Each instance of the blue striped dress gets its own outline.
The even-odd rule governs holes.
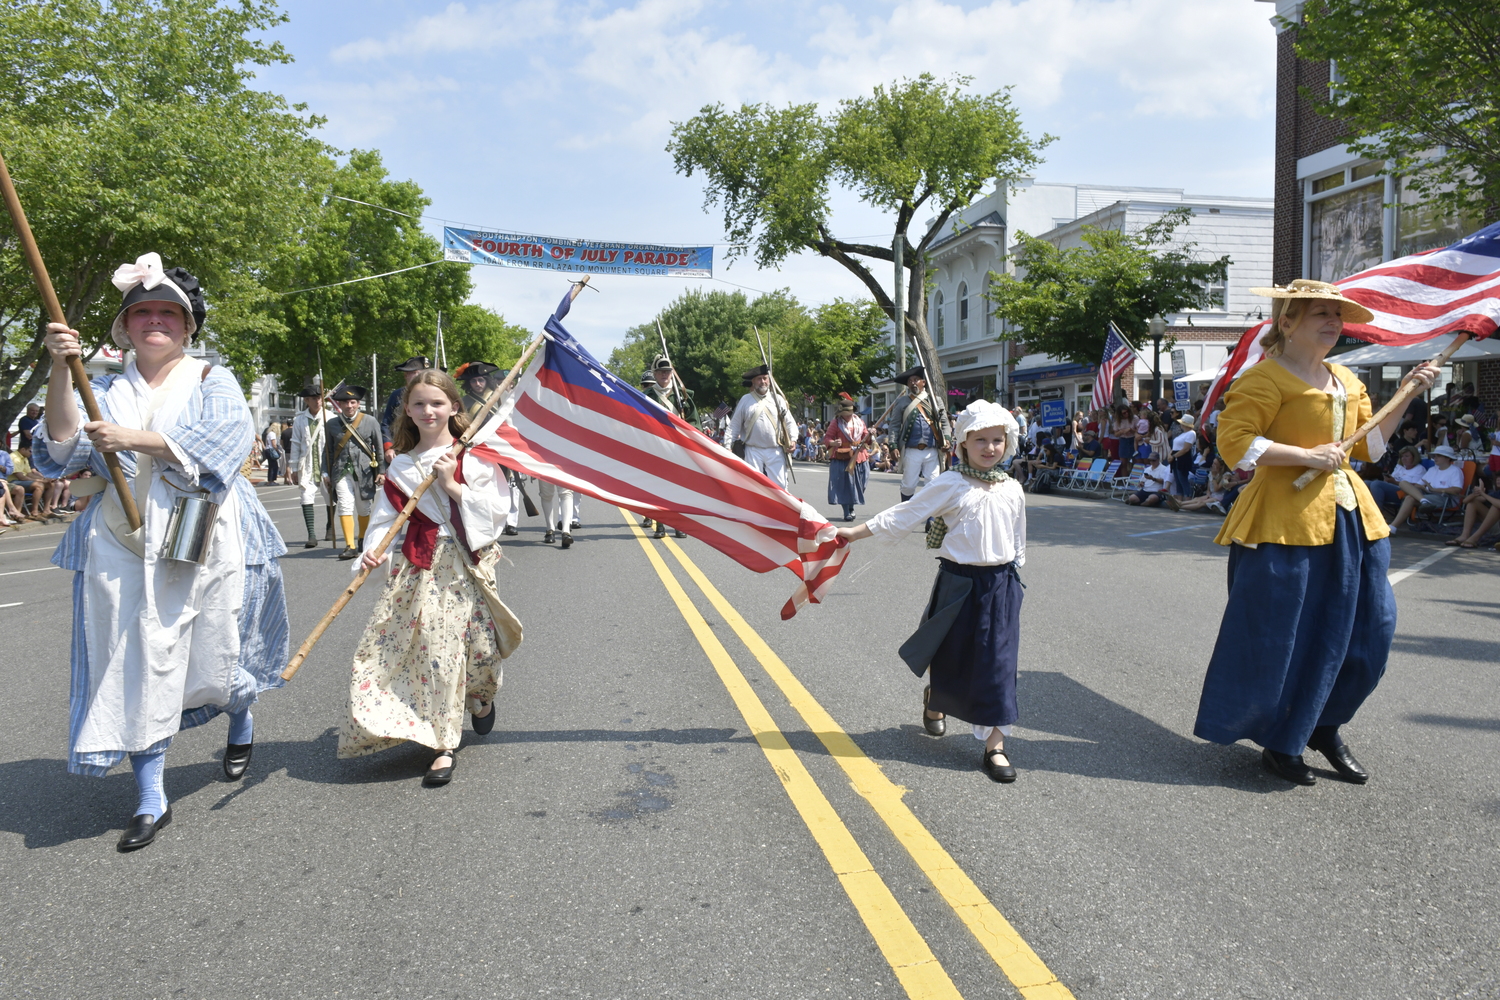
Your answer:
[[[231,484],[240,503],[246,567],[239,631],[242,650],[228,705],[198,707],[182,713],[181,729],[202,725],[220,713],[241,711],[254,703],[262,691],[284,685],[280,675],[288,657],[289,629],[283,580],[278,560],[288,549],[249,482],[240,472],[253,438],[252,419],[237,379],[226,368],[215,366],[197,386],[178,423],[166,431],[176,444],[205,470],[200,485],[216,493]],[[90,689],[84,609],[85,572],[92,524],[103,505],[97,498],[69,527],[50,561],[62,569],[74,571],[68,771],[101,777],[128,755],[124,750],[77,752],[74,748],[88,710]],[[65,464],[54,463],[46,447],[46,433],[37,434],[32,462],[43,477],[68,477],[87,467],[97,476],[109,476],[103,459],[80,429],[76,445]],[[122,375],[107,375],[91,380],[104,420],[111,421],[106,390]],[[136,475],[136,459],[133,452],[119,452],[118,457],[127,477]],[[170,746],[170,736],[141,753],[155,752]],[[79,426],[88,419],[80,405]]]

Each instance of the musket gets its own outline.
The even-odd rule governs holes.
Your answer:
[[[772,354],[768,351],[767,342],[763,342],[757,326],[752,325],[768,375],[771,391],[776,401],[777,413],[776,437],[785,456],[790,481],[796,483],[792,454],[792,448],[787,442],[784,428],[786,413],[782,405],[782,395],[774,375]]]
[[[327,442],[326,410],[328,399],[331,393],[327,390],[321,358],[320,345],[314,343],[318,365],[318,387],[321,394],[319,402],[319,421],[321,430],[322,444],[317,464],[317,475],[320,480],[326,475],[330,482],[325,488],[327,531],[331,536],[335,509],[332,478],[329,470],[324,467],[327,461]]]
[[[672,369],[672,387],[678,402],[678,417],[686,419],[687,409],[681,387],[681,383],[673,364]],[[656,322],[663,352],[663,357],[672,365],[667,343],[659,319]]]
[[[1340,444],[1346,451],[1366,436],[1388,417],[1424,390],[1418,380],[1412,379],[1399,389],[1389,402]],[[1470,339],[1471,333],[1461,331],[1448,346],[1427,364],[1439,368],[1464,344]],[[1307,469],[1293,483],[1295,489],[1301,491],[1327,470]]]
[[[66,315],[59,301],[3,158],[0,156],[0,188],[22,247],[23,253],[51,322],[68,326]],[[116,454],[103,451],[102,456],[122,510],[132,533],[142,527],[142,520],[129,482]],[[101,422],[102,415],[80,356],[68,356],[67,366],[90,422]]]
[[[533,354],[545,339],[545,334],[538,334],[525,349],[516,364],[501,383],[491,390],[468,428],[450,449],[449,455],[460,456],[475,434],[481,429],[491,412],[515,382]],[[363,585],[372,570],[362,562],[359,572],[302,644],[281,675],[284,680],[290,680],[298,671],[313,647],[333,621]],[[435,468],[416,488],[377,547],[370,552],[378,562],[408,521],[423,496],[437,479]],[[570,291],[570,299],[575,298],[590,278],[585,275]]]

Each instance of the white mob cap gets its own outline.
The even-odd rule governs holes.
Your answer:
[[[1013,415],[1003,406],[979,398],[968,405],[958,416],[955,428],[955,443],[961,446],[971,432],[990,429],[998,426],[1004,428],[1007,440],[1006,455],[1015,454],[1019,435],[1019,426]]]

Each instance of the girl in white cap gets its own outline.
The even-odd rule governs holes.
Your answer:
[[[1017,717],[1016,682],[1022,585],[1016,570],[1025,563],[1025,502],[1022,488],[999,467],[1016,450],[1020,427],[1009,412],[999,405],[978,399],[961,412],[955,428],[959,465],[937,476],[912,498],[886,510],[857,527],[838,530],[850,542],[874,536],[893,543],[930,518],[928,546],[939,550],[940,568],[920,627],[898,651],[918,677],[930,669],[930,683],[924,691],[923,726],[933,737],[945,734],[947,714],[971,723],[975,737],[985,743],[981,767],[994,781],[1013,782],[1017,776],[1003,743]]]

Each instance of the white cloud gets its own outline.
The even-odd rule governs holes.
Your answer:
[[[483,6],[471,12],[463,3],[452,3],[440,14],[424,17],[383,39],[363,38],[335,48],[329,56],[336,63],[363,63],[395,57],[411,57],[434,53],[474,52],[511,48],[523,42],[556,33],[562,26],[556,15],[557,4],[552,0],[520,0],[516,2]]]

